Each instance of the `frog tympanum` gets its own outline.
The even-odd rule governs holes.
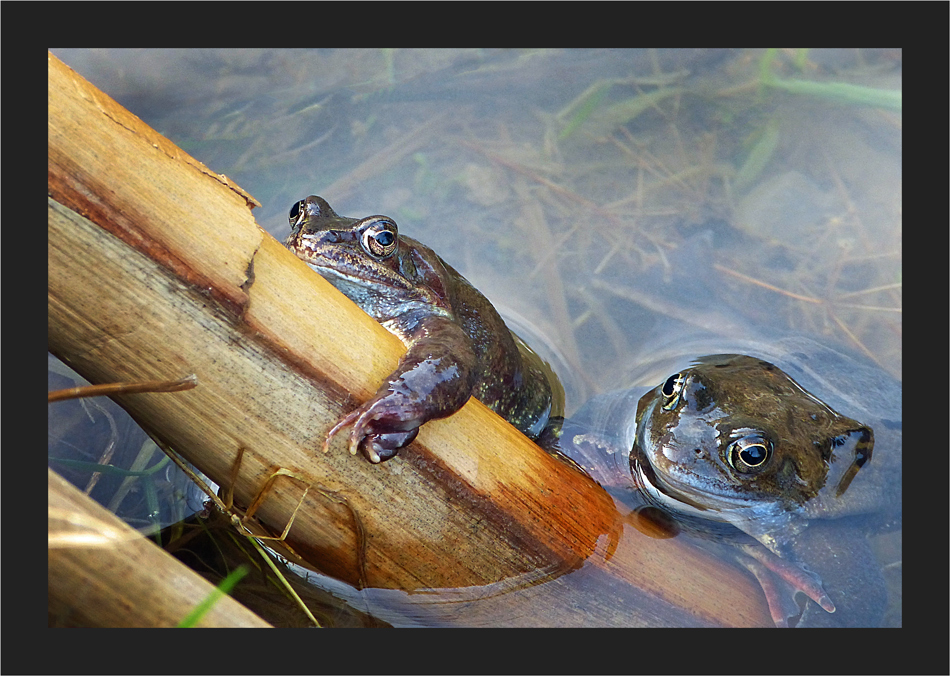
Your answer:
[[[875,449],[875,432],[872,427],[837,412],[767,360],[742,355],[722,354],[697,359],[648,391],[632,390],[594,398],[565,428],[559,449],[615,494],[625,489],[649,509],[659,508],[675,518],[677,526],[728,549],[760,581],[776,625],[823,626],[831,616],[855,624],[873,623],[883,610],[883,583],[869,562],[873,561],[861,526],[869,516],[889,512],[892,524],[900,509],[900,421],[874,419],[884,432],[885,447]],[[875,389],[849,392],[850,400],[879,396],[881,385],[864,382]],[[799,591],[812,600],[800,607],[793,599]],[[900,407],[899,384],[888,405]],[[835,605],[850,604],[845,618]]]
[[[564,401],[557,382],[540,358],[508,329],[489,301],[427,246],[399,234],[395,221],[381,214],[358,219],[338,216],[322,197],[311,196],[295,204],[290,211],[291,233],[284,243],[294,253],[405,344],[408,350],[392,373],[369,400],[342,418],[328,433],[325,450],[331,437],[348,425],[352,425],[349,442],[352,454],[360,450],[371,463],[388,460],[416,437],[420,426],[430,419],[446,417],[459,410],[472,395],[531,438],[540,434],[552,414],[559,415]]]

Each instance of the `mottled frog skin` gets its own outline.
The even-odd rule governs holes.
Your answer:
[[[634,389],[595,398],[565,426],[559,449],[615,494],[627,491],[635,500],[669,512],[683,529],[728,543],[741,553],[738,559],[760,580],[776,625],[813,626],[873,625],[879,619],[886,598],[865,537],[867,530],[899,524],[901,508],[900,384],[880,371],[804,338],[781,340],[768,350],[772,357],[723,354],[701,357],[679,367],[651,388]],[[797,591],[808,597],[803,606],[793,600]]]
[[[388,460],[415,438],[420,426],[430,419],[446,417],[459,410],[472,395],[531,438],[541,433],[551,415],[561,415],[564,398],[559,383],[541,359],[510,331],[489,301],[427,246],[399,234],[396,223],[388,216],[376,215],[358,219],[339,216],[321,197],[311,196],[295,204],[290,211],[291,234],[284,242],[288,248],[405,344],[408,351],[373,397],[344,417],[329,431],[324,449],[333,435],[351,424],[349,443],[352,454],[360,450],[371,463]]]

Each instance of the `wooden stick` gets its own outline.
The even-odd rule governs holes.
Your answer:
[[[139,627],[175,627],[200,600],[213,593],[214,587],[203,578],[141,536],[110,512],[93,501],[50,469],[48,475],[49,517],[49,618],[52,626]],[[270,625],[229,597],[222,597],[198,623],[203,627],[266,627]]]

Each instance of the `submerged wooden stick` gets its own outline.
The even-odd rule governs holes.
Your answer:
[[[216,482],[228,481],[240,449],[244,450],[234,490],[237,505],[250,505],[277,471],[282,470],[254,517],[278,534],[310,485],[286,544],[315,568],[352,584],[407,590],[485,586],[543,569],[555,575],[588,562],[616,582],[587,590],[580,610],[589,623],[771,626],[767,610],[753,581],[681,542],[623,535],[623,518],[602,488],[545,453],[474,399],[452,418],[425,424],[416,442],[379,467],[348,454],[340,441],[326,454],[317,452],[329,428],[348,410],[372,394],[403,353],[400,343],[259,227],[249,211],[256,201],[241,189],[187,155],[49,55],[49,348],[91,382],[170,380],[194,372],[200,385],[187,392],[113,397],[148,431],[166,441]],[[569,608],[555,597],[548,600],[543,624],[579,624],[577,600]]]

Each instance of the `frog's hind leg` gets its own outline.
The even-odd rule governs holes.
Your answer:
[[[799,565],[784,560],[760,545],[739,545],[742,554],[737,556],[739,562],[751,572],[759,582],[767,599],[771,615],[777,626],[783,627],[788,626],[788,619],[800,616],[803,610],[794,600],[795,593],[801,592],[811,599],[828,613],[835,613],[836,607],[826,592],[818,575],[808,571]]]
[[[741,564],[755,576],[766,598],[771,617],[776,626],[780,628],[787,628],[789,624],[789,618],[795,618],[801,614],[802,610],[794,600],[794,594],[765,566],[761,562],[746,556],[738,555],[737,558]]]

